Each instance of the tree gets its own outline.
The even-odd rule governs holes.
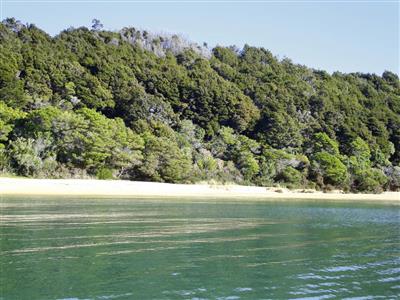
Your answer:
[[[12,47],[8,47],[4,44],[0,44],[0,99],[10,106],[14,108],[22,108],[28,103],[28,98],[25,94],[24,89],[24,83],[20,76],[21,73],[20,68],[21,60],[21,56],[14,52]]]
[[[236,158],[238,167],[239,171],[240,170],[243,175],[244,179],[250,182],[258,173],[260,169],[259,165],[256,159],[252,153],[247,151],[243,152],[241,152],[239,156]]]
[[[53,37],[33,25],[24,25],[13,18],[0,22],[0,167],[4,170],[31,176],[52,176],[65,177],[77,175],[180,182],[212,179],[227,182],[267,185],[284,182],[293,186],[318,185],[324,189],[331,185],[348,190],[374,192],[384,189],[397,189],[397,168],[400,162],[400,82],[396,74],[386,70],[382,75],[355,73],[347,74],[336,72],[331,75],[325,71],[294,64],[289,58],[279,59],[266,49],[246,45],[241,49],[218,46],[211,50],[176,35],[161,35],[129,28],[117,32],[104,30],[99,20],[94,19],[92,28],[70,28]]]
[[[288,183],[293,185],[296,186],[300,186],[303,180],[303,176],[301,172],[290,166],[288,166],[278,175],[277,180],[279,181],[283,181],[284,183]]]
[[[137,175],[133,175],[136,179],[169,182],[181,182],[187,180],[191,171],[192,162],[190,150],[186,148],[180,149],[174,141],[162,136],[158,137],[146,132],[143,136],[145,142],[145,146],[143,152],[144,157],[141,165],[136,168]]]
[[[399,166],[395,166],[393,167],[389,167],[385,168],[385,173],[388,178],[388,186],[390,190],[395,191],[399,191],[400,189],[400,168]]]
[[[12,132],[13,128],[14,128],[16,120],[21,119],[25,116],[25,113],[24,113],[17,109],[14,109],[10,107],[5,103],[1,101],[0,102],[0,150],[4,147],[3,143],[7,143],[9,136],[10,132]]]
[[[318,152],[314,157],[314,159],[312,163],[312,167],[313,171],[316,175],[314,176],[322,176],[323,180],[323,184],[331,184],[335,186],[341,186],[345,183],[348,178],[347,168],[337,157],[327,152]]]
[[[263,118],[259,122],[257,126],[258,135],[260,139],[264,139],[267,144],[275,148],[280,149],[291,149],[300,147],[303,143],[303,139],[301,135],[299,126],[295,124],[292,118],[286,114],[282,112],[266,112],[266,110],[263,114]]]
[[[92,22],[92,30],[95,31],[99,31],[103,28],[103,24],[99,21],[101,20],[95,19],[93,19]]]
[[[359,169],[360,168],[366,168],[370,166],[370,160],[371,154],[370,149],[368,145],[364,140],[359,137],[358,137],[352,142],[351,143],[351,153],[352,157],[354,157],[358,164]]]
[[[50,150],[50,144],[48,140],[42,139],[40,138],[36,140],[30,138],[26,139],[21,137],[10,143],[9,150],[12,165],[19,174],[25,176],[39,176],[43,175],[46,177],[50,177],[56,168],[57,164],[53,154]]]
[[[329,137],[326,133],[319,132],[314,135],[311,148],[311,153],[326,152],[332,155],[337,156],[339,155],[339,146],[337,142]]]
[[[141,156],[140,152],[143,147],[143,140],[137,135],[133,133],[131,129],[127,128],[121,119],[108,119],[103,115],[93,110],[86,108],[80,109],[76,113],[68,111],[62,111],[53,107],[47,107],[42,109],[34,111],[27,116],[23,126],[26,130],[24,134],[32,136],[43,137],[51,141],[51,145],[57,154],[57,160],[62,163],[75,167],[88,169],[91,172],[95,173],[98,168],[105,167],[115,169],[120,172],[132,165],[139,163]]]

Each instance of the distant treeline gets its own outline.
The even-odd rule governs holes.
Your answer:
[[[53,38],[32,24],[25,25],[14,19],[6,19],[0,25],[0,168],[2,173],[45,178],[91,177],[185,183],[209,180],[266,186],[275,185],[303,188],[331,189],[338,188],[348,191],[375,192],[400,189],[400,83],[397,74],[387,71],[381,75],[356,73],[346,74],[336,72],[332,74],[292,63],[288,58],[279,60],[266,49],[246,46],[241,49],[217,46],[213,49],[190,42],[177,35],[157,35],[127,27],[118,32],[104,31],[97,19],[91,28],[69,28]]]

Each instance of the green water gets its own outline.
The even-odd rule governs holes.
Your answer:
[[[400,299],[400,212],[399,206],[370,204],[311,202],[236,202],[210,203],[175,201],[103,199],[7,198],[1,198],[1,216],[0,299],[298,299]]]

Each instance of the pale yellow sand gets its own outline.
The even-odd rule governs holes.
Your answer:
[[[278,188],[271,188],[247,186],[229,185],[220,185],[198,184],[193,185],[130,181],[114,180],[51,179],[0,178],[0,195],[49,195],[72,196],[95,196],[152,197],[159,197],[200,198],[255,199],[261,200],[276,199],[316,199],[339,200],[347,201],[352,200],[394,202],[400,204],[400,192],[387,192],[380,194],[345,194],[338,191],[331,193],[326,193],[310,190],[290,190]]]

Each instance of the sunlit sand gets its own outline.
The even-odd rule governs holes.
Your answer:
[[[0,178],[0,195],[47,195],[70,196],[96,196],[119,197],[150,197],[163,198],[168,197],[198,199],[235,199],[239,200],[244,199],[260,200],[277,199],[287,200],[294,199],[312,199],[343,200],[386,201],[400,203],[400,192],[387,192],[379,194],[356,194],[336,192],[330,193],[325,193],[318,191],[290,190],[282,188],[272,188],[248,186],[230,185],[194,184],[172,184],[151,182],[100,180],[53,179]]]

